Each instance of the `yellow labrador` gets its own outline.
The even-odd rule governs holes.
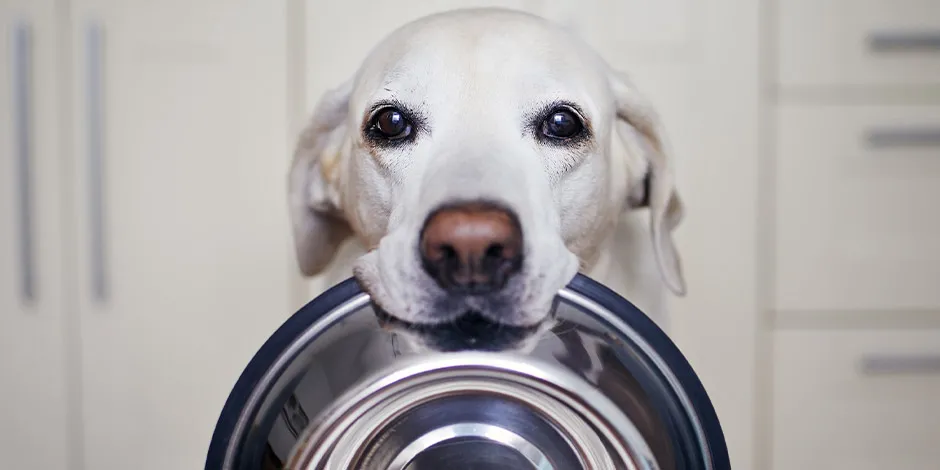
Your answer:
[[[404,25],[379,43],[350,80],[323,96],[298,143],[290,175],[290,204],[297,259],[304,275],[317,275],[329,267],[343,277],[353,273],[388,319],[428,330],[468,319],[508,329],[535,330],[546,323],[555,293],[579,271],[613,287],[661,323],[664,287],[681,296],[685,287],[672,233],[682,217],[682,205],[676,191],[671,161],[656,112],[623,75],[613,70],[590,47],[560,27],[532,14],[486,7],[435,14]],[[353,263],[331,263],[342,243],[352,236],[363,252]]]

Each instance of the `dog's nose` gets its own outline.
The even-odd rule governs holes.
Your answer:
[[[424,269],[442,287],[449,292],[461,294],[483,294],[495,291],[503,287],[510,276],[519,271],[522,263],[523,236],[520,225],[515,215],[508,211],[490,204],[470,203],[444,207],[431,214],[426,221],[420,237],[420,253]]]

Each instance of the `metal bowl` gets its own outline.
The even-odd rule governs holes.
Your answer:
[[[409,333],[379,313],[352,278],[321,294],[286,321],[265,343],[245,369],[226,402],[212,437],[205,470],[333,469],[446,470],[480,469],[591,470],[621,469],[730,470],[729,458],[720,423],[701,383],[679,350],[655,324],[627,300],[581,274],[557,295],[551,326],[521,348],[518,340],[522,332],[498,328],[486,332],[484,341],[467,334],[441,335],[459,346],[432,352],[410,340]]]

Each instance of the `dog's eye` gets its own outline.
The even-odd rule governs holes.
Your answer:
[[[568,139],[577,135],[583,130],[583,125],[578,117],[571,112],[566,110],[555,110],[546,118],[542,124],[542,134],[549,138],[558,139]]]
[[[397,140],[405,138],[411,134],[413,127],[411,123],[400,110],[389,108],[378,113],[374,119],[372,128],[382,137],[391,140]]]

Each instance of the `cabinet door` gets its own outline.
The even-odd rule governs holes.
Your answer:
[[[940,36],[940,4],[934,0],[831,0],[823,2],[815,0],[789,0],[777,2],[773,18],[774,24],[768,26],[775,36],[768,44],[773,50],[768,50],[774,57],[777,82],[785,88],[806,87],[837,87],[851,90],[860,87],[889,87],[934,86],[940,83],[940,57],[937,53]]]
[[[57,78],[59,74],[54,2],[50,0],[2,0],[0,5],[0,169],[0,329],[0,454],[3,468],[65,469],[68,461],[65,331],[67,327],[63,313],[61,230],[61,170],[59,166],[59,100]]]
[[[85,467],[89,469],[201,469],[216,420],[230,390],[244,366],[270,333],[289,315],[289,228],[286,216],[287,133],[286,128],[286,13],[282,2],[80,0],[73,3],[71,15],[74,64],[74,139],[76,236],[73,243],[78,255],[78,311],[81,320]]]
[[[866,312],[934,311],[940,308],[940,292],[936,289],[940,271],[940,213],[935,206],[940,194],[940,106],[832,106],[782,105],[777,110],[776,156],[774,173],[776,178],[775,287],[775,306],[780,313],[810,312],[814,315],[855,314]]]
[[[776,470],[827,470],[832,469],[877,470],[891,468],[910,470],[935,470],[940,457],[937,441],[940,434],[940,329],[921,328],[917,329],[788,330],[777,332],[774,337],[772,383],[773,402],[771,409],[772,440],[771,444],[773,465],[766,467]]]

